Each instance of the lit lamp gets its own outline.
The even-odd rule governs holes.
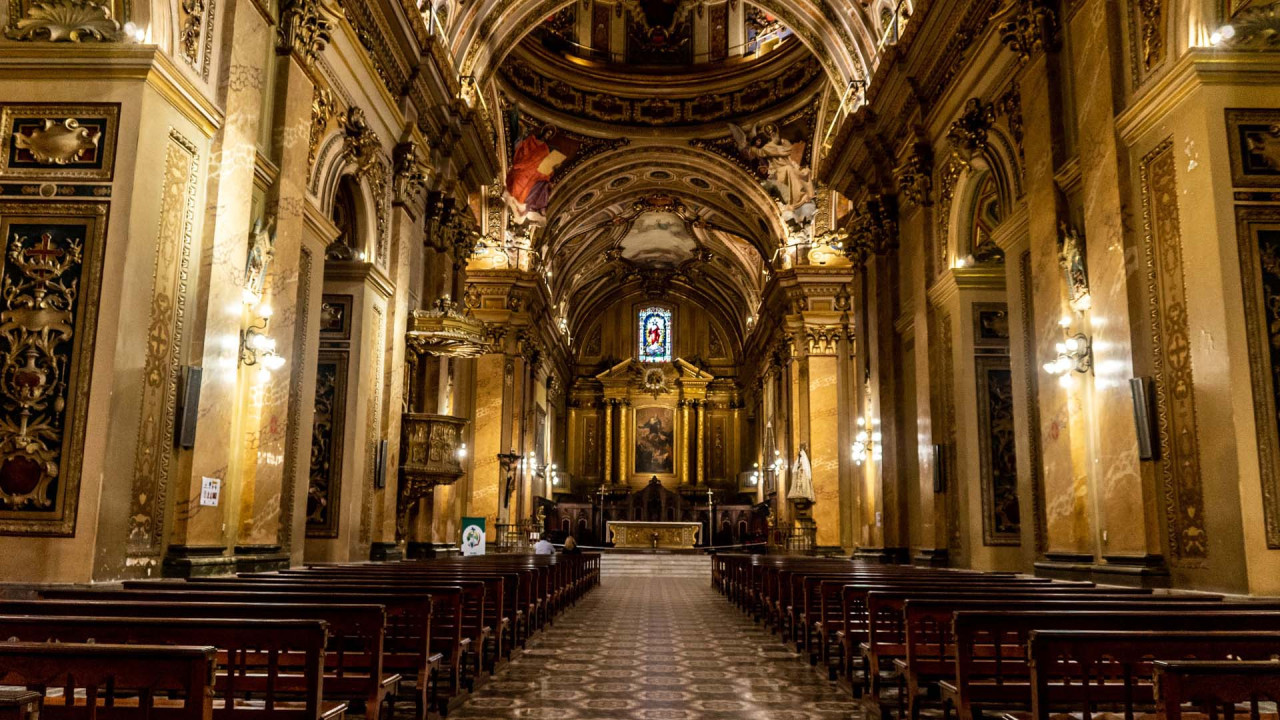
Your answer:
[[[882,436],[876,427],[879,421],[873,420],[871,431],[867,430],[867,422],[865,418],[859,417],[856,422],[859,429],[852,447],[852,455],[854,463],[859,466],[863,465],[869,458],[873,461],[877,462],[881,460],[883,455],[881,442]]]
[[[242,329],[240,335],[240,363],[246,366],[259,366],[261,381],[268,380],[272,371],[280,369],[285,363],[285,359],[276,352],[276,341],[266,334],[269,320],[273,314],[273,309],[267,302],[261,302],[254,311],[261,318],[259,322]]]
[[[1072,373],[1089,373],[1093,367],[1092,347],[1091,340],[1087,335],[1081,332],[1067,335],[1064,340],[1055,345],[1056,357],[1041,366],[1046,373],[1059,378],[1059,383],[1064,387],[1069,387],[1072,383]],[[1063,330],[1067,334],[1072,323],[1071,317],[1065,316],[1059,321],[1059,325]]]

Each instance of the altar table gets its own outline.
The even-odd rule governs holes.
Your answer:
[[[700,539],[701,524],[697,522],[655,522],[633,521],[609,521],[607,525],[614,547],[622,548],[693,549]]]

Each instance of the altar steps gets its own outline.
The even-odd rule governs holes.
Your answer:
[[[700,578],[710,582],[711,572],[711,557],[706,555],[683,554],[656,552],[643,553],[633,552],[604,552],[601,559],[601,574],[604,579],[612,577],[655,577]]]

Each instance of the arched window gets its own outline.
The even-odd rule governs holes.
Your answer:
[[[639,311],[638,319],[639,337],[639,361],[644,362],[670,362],[672,358],[672,318],[670,310],[660,307],[648,307]]]
[[[992,237],[993,232],[1003,220],[1003,213],[994,174],[989,173],[984,179],[975,196],[972,223],[970,234],[971,254],[978,263],[996,263],[1004,261],[1004,253],[994,241]]]
[[[359,191],[354,181],[349,177],[345,177],[339,182],[334,200],[331,218],[340,235],[329,246],[325,255],[328,260],[348,261],[355,259],[359,247],[358,218],[356,206],[356,198]]]

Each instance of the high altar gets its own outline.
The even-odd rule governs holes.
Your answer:
[[[659,522],[609,521],[608,528],[611,542],[618,548],[691,549],[698,544],[702,526],[697,522]]]

